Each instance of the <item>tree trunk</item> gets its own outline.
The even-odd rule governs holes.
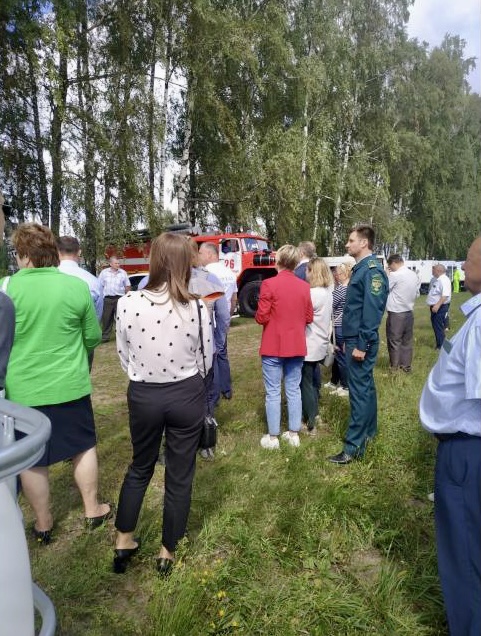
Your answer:
[[[335,255],[339,247],[341,240],[341,215],[342,195],[344,191],[345,181],[351,151],[352,131],[352,127],[349,127],[347,132],[345,141],[341,143],[342,163],[339,171],[337,193],[335,201],[333,224],[329,253],[330,256]]]
[[[190,150],[192,138],[192,114],[194,106],[192,91],[188,87],[186,97],[185,120],[184,139],[182,155],[180,161],[179,189],[178,190],[178,212],[177,219],[179,223],[189,221],[189,216],[187,206],[187,197],[189,190],[189,166]]]
[[[60,230],[60,218],[63,193],[62,150],[62,128],[65,112],[67,96],[68,81],[67,68],[67,56],[64,50],[60,50],[59,67],[58,66],[59,78],[59,91],[58,98],[52,95],[53,113],[51,128],[51,148],[52,170],[51,215],[51,227],[53,232],[58,235]]]
[[[49,224],[49,207],[46,172],[43,154],[44,150],[40,124],[40,119],[38,101],[38,88],[36,80],[36,70],[34,64],[33,53],[28,44],[26,50],[32,105],[34,130],[35,138],[35,148],[37,160],[38,182],[40,201],[40,219],[42,224],[48,226]]]
[[[113,180],[110,168],[110,166],[107,166],[104,171],[104,238],[106,242],[109,240],[108,231],[113,227],[114,223],[111,201],[111,191],[113,183]]]
[[[152,36],[153,41],[152,46],[152,54],[150,66],[149,89],[148,127],[148,152],[149,174],[148,181],[149,205],[152,211],[154,210],[155,196],[155,152],[154,129],[155,95],[155,79],[156,57],[156,25],[154,22]],[[160,196],[162,201],[162,190]]]
[[[85,238],[83,250],[87,267],[91,272],[95,274],[97,257],[96,232],[97,226],[95,208],[95,149],[92,135],[93,117],[93,98],[90,81],[89,58],[88,27],[87,0],[84,0],[81,9],[80,23],[78,27],[78,46],[77,75],[83,79],[79,83],[79,103],[80,111],[83,112],[82,121],[84,172],[85,181],[84,186]]]
[[[161,116],[162,134],[162,140],[160,146],[159,191],[160,210],[164,211],[165,182],[166,162],[166,146],[167,142],[168,114],[169,86],[172,64],[172,23],[169,18],[168,26],[166,47],[165,68],[165,75]]]

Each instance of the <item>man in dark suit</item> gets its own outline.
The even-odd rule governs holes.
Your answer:
[[[304,241],[299,243],[298,247],[298,251],[300,256],[300,260],[293,273],[299,278],[306,281],[306,273],[307,265],[310,259],[316,256],[316,248],[313,242],[308,241]]]

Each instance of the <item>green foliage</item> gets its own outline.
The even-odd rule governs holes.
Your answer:
[[[345,232],[354,221],[373,221],[384,250],[409,251],[412,257],[462,258],[472,236],[479,231],[480,96],[469,92],[465,79],[474,62],[464,57],[464,43],[454,35],[432,50],[406,37],[408,0],[293,1],[277,0],[162,0],[122,2],[67,0],[24,2],[9,0],[0,9],[0,27],[4,44],[0,61],[0,126],[2,133],[0,180],[9,193],[19,222],[34,215],[58,231],[65,221],[85,238],[85,250],[91,263],[103,252],[107,233],[118,241],[141,224],[159,232],[176,213],[165,209],[166,166],[180,161],[184,173],[175,182],[176,194],[183,194],[186,204],[185,216],[196,222],[241,227],[264,225],[270,238],[278,243],[312,238],[321,253],[342,251]]]

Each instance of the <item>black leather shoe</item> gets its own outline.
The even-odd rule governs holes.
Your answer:
[[[343,451],[342,451],[336,455],[331,456],[327,458],[330,462],[341,465],[349,464],[353,461],[354,457]]]
[[[132,556],[138,552],[140,548],[141,542],[140,538],[134,538],[134,540],[137,544],[137,546],[133,548],[127,549],[114,549],[113,569],[114,573],[119,574],[125,573],[128,564]]]
[[[33,531],[33,535],[35,539],[36,542],[40,545],[48,545],[51,541],[51,535],[52,529],[45,531],[38,531],[34,526]]]
[[[113,517],[114,512],[113,505],[109,503],[110,509],[106,514],[93,517],[85,517],[85,524],[88,529],[92,530],[97,528],[104,524],[108,520]]]
[[[227,400],[231,400],[232,398],[232,392],[229,391],[227,392],[222,393],[222,397]]]
[[[164,557],[160,557],[156,559],[156,565],[158,573],[162,576],[166,577],[170,575],[173,565],[173,560]]]

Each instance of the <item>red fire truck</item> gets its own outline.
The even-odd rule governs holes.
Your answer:
[[[219,253],[219,260],[236,274],[238,287],[238,301],[240,314],[249,317],[254,316],[257,306],[260,287],[263,280],[276,275],[275,262],[275,255],[269,242],[266,238],[251,232],[228,233],[215,232],[203,233],[198,229],[185,223],[167,227],[167,231],[184,233],[192,237],[199,245],[208,242],[218,245]],[[126,244],[122,251],[110,246],[105,250],[108,257],[117,254],[121,262],[122,268],[126,270],[132,282],[134,289],[144,275],[148,272],[151,238],[146,231],[140,231],[135,234],[136,241]]]

